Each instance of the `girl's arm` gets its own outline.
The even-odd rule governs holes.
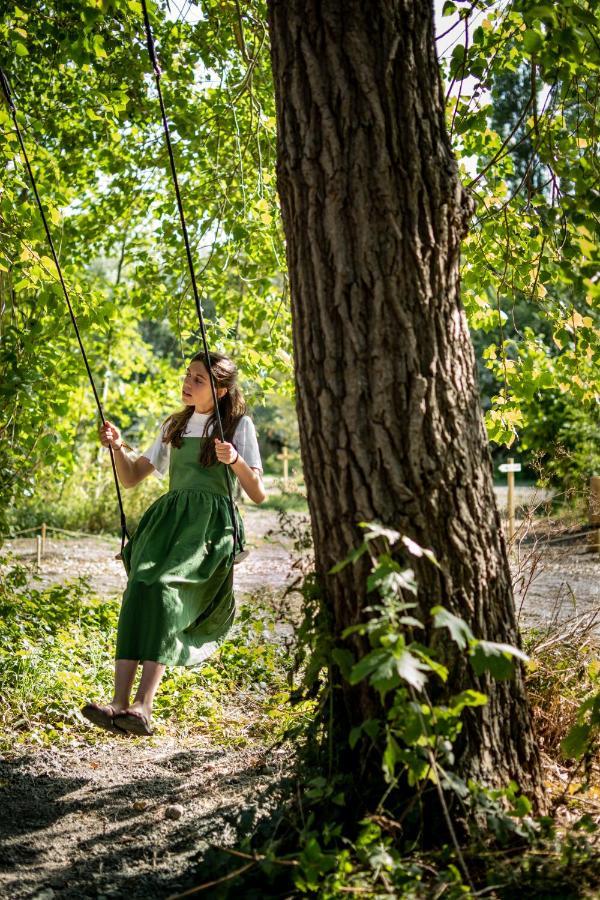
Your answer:
[[[232,444],[227,442],[222,442],[217,438],[215,438],[215,448],[217,457],[222,463],[230,464],[238,478],[242,487],[246,493],[255,503],[260,504],[266,499],[266,495],[262,479],[259,471],[250,467]],[[230,461],[237,460],[233,463]]]
[[[113,447],[116,471],[120,481],[124,487],[134,487],[153,471],[154,467],[152,463],[144,457],[133,460],[128,456],[124,448],[123,441],[119,431],[113,424],[107,421],[104,426],[100,425],[99,430],[100,439],[103,446],[108,447],[109,443]]]

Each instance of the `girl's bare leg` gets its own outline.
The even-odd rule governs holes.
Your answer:
[[[142,663],[142,674],[134,700],[129,709],[143,713],[149,720],[151,716],[153,703],[155,695],[165,670],[165,665],[157,662],[147,660]]]
[[[114,695],[111,703],[116,713],[125,710],[129,706],[132,687],[133,683],[139,663],[137,660],[121,659],[115,660],[115,678]]]

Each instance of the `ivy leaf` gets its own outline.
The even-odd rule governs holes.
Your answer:
[[[351,670],[354,663],[354,655],[350,650],[338,647],[333,649],[332,654],[332,658],[337,664],[344,678],[348,679]]]
[[[469,794],[469,789],[465,781],[450,771],[443,770],[441,779],[442,787],[449,788],[455,792],[460,798],[465,799]]]
[[[401,678],[417,690],[420,691],[424,686],[427,680],[427,673],[432,669],[429,665],[422,662],[405,647],[401,650],[396,662],[397,671]]]
[[[420,546],[417,542],[406,536],[402,536],[402,542],[410,553],[416,557],[420,558],[420,557],[424,556],[431,562],[439,568],[441,568],[432,550]]]
[[[425,663],[425,668],[438,675],[438,676],[444,683],[447,679],[448,675],[448,669],[442,664],[432,658],[426,648],[415,651],[416,655]]]
[[[380,729],[380,721],[376,719],[368,719],[352,729],[349,735],[349,744],[352,750],[356,746],[363,732],[373,741],[374,741],[378,734]]]
[[[508,679],[513,675],[515,657],[527,663],[529,657],[519,649],[507,644],[478,640],[470,654],[472,667],[476,674],[480,675],[488,670],[494,678],[500,680]]]
[[[464,707],[474,707],[486,705],[488,702],[488,696],[482,693],[471,689],[466,689],[466,690],[452,698],[450,710],[455,714],[460,714]]]
[[[441,606],[436,606],[431,609],[431,613],[434,618],[433,623],[436,628],[447,627],[453,640],[461,649],[465,649],[474,639],[472,632],[467,623],[462,619],[456,616]]]
[[[386,746],[383,756],[383,768],[389,781],[393,776],[396,764],[401,758],[401,753],[400,748],[397,742],[391,734],[389,734],[387,739]]]
[[[354,665],[348,679],[350,684],[356,684],[374,673],[380,677],[388,677],[392,674],[392,670],[391,666],[392,656],[389,650],[385,649],[375,649],[367,654]]]
[[[575,724],[570,730],[561,743],[561,752],[565,758],[573,758],[578,759],[585,753],[588,748],[591,731],[591,726],[587,724]]]
[[[367,579],[367,593],[378,587],[381,594],[385,596],[394,595],[399,595],[402,588],[414,594],[417,594],[417,583],[412,569],[401,569],[400,565],[387,554],[379,556],[377,565]]]
[[[512,816],[521,818],[531,813],[532,807],[531,801],[524,795],[520,795],[513,800],[513,807],[510,812],[511,817]]]
[[[387,527],[376,521],[371,522],[358,522],[359,526],[368,530],[370,533],[366,535],[366,540],[371,540],[378,537],[382,537],[389,541],[390,545],[396,544],[400,537],[400,533],[393,529]]]
[[[347,565],[356,561],[367,549],[367,545],[364,543],[355,549],[344,559],[337,563],[329,570],[327,574],[335,574],[344,569]]]
[[[417,690],[421,690],[427,681],[427,673],[431,671],[431,667],[423,663],[404,646],[400,645],[393,648],[378,648],[370,652],[354,665],[348,679],[351,684],[357,684],[368,676],[370,682],[380,694],[382,698],[403,680]]]
[[[423,623],[419,620],[412,616],[402,616],[399,620],[400,624],[415,628],[424,628]]]

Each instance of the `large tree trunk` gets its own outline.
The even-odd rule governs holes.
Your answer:
[[[478,394],[474,354],[459,294],[459,253],[472,205],[460,184],[445,125],[444,101],[434,41],[432,5],[421,0],[268,0],[278,123],[278,178],[291,286],[297,401],[302,455],[318,570],[337,631],[364,618],[366,566],[349,566],[333,577],[324,573],[364,539],[358,521],[378,519],[434,550],[444,569],[441,574],[426,562],[416,566],[420,585],[419,602],[424,613],[438,602],[468,621],[476,637],[519,645],[509,566],[493,491],[492,470]],[[449,694],[473,684],[489,694],[488,706],[468,713],[459,748],[461,772],[488,784],[502,784],[512,777],[534,797],[541,798],[541,777],[521,671],[509,682],[476,681],[463,661],[456,661],[447,687]],[[364,687],[345,690],[348,726],[370,716],[377,700]]]

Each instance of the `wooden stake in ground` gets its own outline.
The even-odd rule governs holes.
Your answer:
[[[597,526],[597,530],[591,532],[589,539],[589,549],[594,552],[600,552],[600,476],[591,476],[590,481],[589,506],[589,521],[590,525]]]
[[[509,458],[507,464],[502,464],[498,467],[500,472],[507,473],[507,502],[508,524],[508,532],[509,544],[513,541],[515,533],[515,472],[521,472],[521,463],[515,463],[514,458]]]
[[[284,491],[288,491],[288,462],[291,457],[288,450],[288,448],[285,444],[281,453],[276,457],[283,460],[283,483]]]

